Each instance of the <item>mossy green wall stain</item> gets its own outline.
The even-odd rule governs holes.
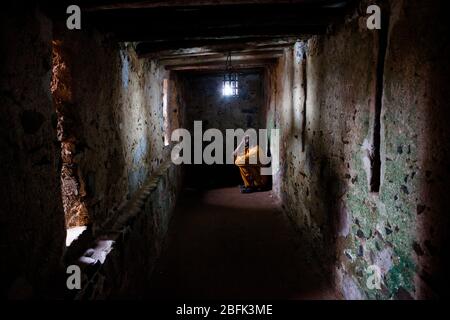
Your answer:
[[[420,65],[411,64],[405,65],[402,55],[408,56],[412,51],[408,48],[399,48],[391,37],[401,40],[406,29],[389,29],[384,73],[376,72],[378,57],[378,36],[376,32],[369,33],[361,26],[362,16],[356,14],[344,23],[336,25],[329,35],[315,37],[308,42],[307,65],[307,139],[304,153],[297,153],[296,140],[289,137],[281,141],[287,145],[280,148],[287,154],[282,157],[286,160],[285,175],[280,183],[287,212],[312,239],[333,239],[330,245],[337,260],[331,262],[356,283],[359,289],[368,299],[385,299],[396,298],[399,289],[406,290],[415,298],[416,257],[412,244],[419,241],[418,234],[417,207],[427,205],[423,200],[424,168],[419,159],[424,157],[422,148],[419,144],[427,115],[423,114],[420,103],[427,99],[416,94],[423,91],[425,71]],[[370,168],[368,164],[371,156],[369,151],[374,135],[374,110],[377,77],[382,77],[381,138],[380,144],[381,166],[381,185],[379,193],[371,193],[369,189]],[[368,275],[365,269],[375,263],[383,264],[383,290],[369,290],[366,286]],[[327,237],[331,228],[316,228],[337,221],[335,238]],[[277,109],[276,119],[277,127],[289,126],[291,122],[279,116]],[[288,104],[277,101],[277,107],[283,115],[289,114]],[[275,73],[291,72],[286,62],[283,67],[278,67]],[[401,19],[399,8],[391,20]],[[403,8],[406,4],[401,3],[398,7]],[[305,176],[299,175],[300,170]]]
[[[401,251],[395,250],[395,256],[398,258],[394,265],[386,276],[385,284],[388,288],[390,292],[395,294],[399,290],[400,286],[410,292],[415,292],[414,283],[413,279],[416,267],[415,264],[411,258],[410,255]]]

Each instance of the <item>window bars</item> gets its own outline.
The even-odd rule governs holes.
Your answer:
[[[238,74],[233,70],[231,62],[231,53],[228,53],[226,60],[225,70],[223,79],[222,90],[222,95],[225,96],[237,96],[239,91],[238,82]]]

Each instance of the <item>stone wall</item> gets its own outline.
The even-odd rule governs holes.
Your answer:
[[[186,119],[189,130],[193,128],[193,121],[199,120],[203,121],[203,126],[204,130],[211,128],[217,128],[225,133],[225,129],[233,128],[240,128],[244,129],[251,128],[259,129],[259,113],[263,106],[262,93],[263,88],[261,74],[260,72],[249,72],[241,71],[239,74],[239,95],[236,97],[222,95],[222,90],[223,74],[198,74],[184,75],[186,83],[186,102],[187,106],[186,113]]]
[[[288,50],[276,66],[267,71],[268,109],[266,113],[267,127],[278,127],[281,131],[279,154],[281,167],[274,177],[274,189],[278,192],[286,212],[323,261],[324,271],[345,299],[377,299],[432,298],[445,295],[444,280],[448,278],[443,270],[448,265],[447,238],[448,223],[446,194],[448,190],[449,173],[444,164],[448,162],[448,91],[439,88],[448,81],[448,45],[441,37],[449,32],[444,26],[445,17],[439,11],[438,1],[416,4],[405,1],[381,2],[386,20],[382,32],[367,30],[365,14],[366,2],[361,2],[360,9],[332,27],[326,35],[314,37],[305,43],[298,43],[295,48]],[[366,285],[369,265],[378,265],[382,275],[381,290],[370,290]],[[373,183],[373,178],[379,175],[379,190]],[[375,160],[378,151],[380,161],[378,167]]]
[[[139,188],[151,172],[161,164],[164,145],[163,140],[162,85],[164,73],[153,61],[137,59],[130,48],[112,42],[96,32],[87,33],[67,32],[62,33],[56,32],[55,37],[71,75],[67,85],[71,94],[71,100],[62,108],[64,120],[61,127],[67,126],[75,141],[74,159],[78,168],[79,180],[82,181],[89,217],[96,229],[112,215],[115,208]]]
[[[101,297],[125,295],[137,288],[151,271],[153,262],[159,253],[181,183],[181,172],[179,167],[163,165],[169,160],[170,146],[165,147],[163,137],[162,84],[164,78],[173,78],[152,60],[138,60],[131,45],[117,43],[85,25],[82,31],[68,31],[57,22],[53,22],[33,6],[18,6],[6,6],[1,15],[1,106],[1,185],[4,202],[1,211],[1,247],[5,254],[1,260],[2,294],[12,298],[63,297],[67,277],[65,266],[75,263],[86,264],[81,257],[89,255],[92,242],[121,226],[137,230],[132,237],[123,236],[114,249],[115,254],[131,262],[140,259],[135,265],[119,264],[88,256],[96,265],[104,263],[119,268],[123,277],[119,279],[106,273],[108,279],[114,279],[105,291],[83,297]],[[87,220],[77,218],[73,225],[88,223],[88,230],[69,247],[65,248],[65,221],[61,191],[61,169],[70,166],[64,187],[71,185],[78,195],[64,202],[66,209],[71,202],[86,205]],[[129,202],[145,192],[147,197],[138,201],[141,215],[130,218]],[[182,112],[172,112],[172,128],[183,124]],[[160,177],[152,184],[149,178]],[[147,185],[151,193],[142,189]],[[145,209],[139,205],[145,201]]]
[[[390,272],[389,289],[402,291],[401,287],[408,288],[414,297],[421,298],[449,297],[446,285],[449,281],[449,236],[448,196],[450,181],[449,161],[450,113],[448,106],[450,95],[447,85],[450,77],[450,64],[447,57],[450,53],[450,46],[448,42],[449,28],[445,11],[440,1],[415,2],[403,1],[392,1],[389,35],[389,41],[384,72],[383,102],[384,156],[384,184],[380,199],[389,210],[388,220],[396,232],[387,236],[387,240],[393,243],[394,257],[394,265]],[[404,269],[412,271],[404,279],[399,273]],[[414,285],[407,286],[414,277]],[[401,230],[396,231],[397,224]],[[415,264],[415,271],[411,270]]]
[[[67,83],[72,99],[60,109],[65,121],[60,121],[62,128],[65,124],[74,137],[75,150],[73,156],[78,167],[78,178],[85,193],[84,197],[90,222],[88,230],[68,249],[65,259],[66,264],[79,264],[83,269],[84,279],[83,290],[75,296],[80,299],[97,299],[119,297],[135,297],[143,295],[147,277],[152,271],[154,262],[159,254],[181,184],[181,167],[168,166],[170,147],[164,144],[163,79],[170,81],[169,112],[170,130],[183,124],[183,114],[179,111],[183,102],[178,99],[178,81],[153,60],[138,59],[130,44],[117,44],[94,30],[81,32],[55,31],[55,39],[67,68],[70,72],[70,79]]]
[[[60,270],[65,238],[64,217],[60,189],[58,162],[60,146],[56,139],[55,113],[52,104],[50,89],[52,58],[51,58],[52,22],[32,6],[11,6],[5,5],[0,14],[0,103],[2,111],[0,113],[0,185],[3,202],[0,211],[0,246],[3,252],[0,264],[1,286],[1,293],[11,298],[27,298],[33,296],[48,297],[55,293],[54,283],[48,281],[55,278],[54,274]]]

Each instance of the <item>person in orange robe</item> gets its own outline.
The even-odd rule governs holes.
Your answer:
[[[238,167],[244,184],[241,188],[241,193],[248,193],[256,191],[261,191],[267,188],[268,181],[268,177],[264,175],[261,175],[261,168],[262,166],[259,161],[259,153],[261,152],[260,147],[256,145],[250,148],[249,145],[249,137],[246,135],[234,152],[235,159],[235,163]],[[250,157],[256,157],[258,163],[252,164],[250,162]],[[239,153],[241,149],[244,143],[244,150]]]

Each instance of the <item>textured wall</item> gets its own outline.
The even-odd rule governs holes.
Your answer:
[[[172,166],[163,170],[161,166],[169,157],[168,149],[164,146],[163,79],[170,79],[169,113],[171,130],[183,123],[177,78],[169,74],[151,60],[138,60],[132,48],[114,43],[95,31],[77,33],[62,31],[55,36],[70,73],[71,101],[63,107],[66,124],[75,137],[74,159],[78,167],[78,174],[86,194],[84,198],[92,228],[88,228],[88,234],[92,231],[92,236],[85,235],[66,253],[67,264],[77,263],[83,266],[87,280],[78,298],[135,297],[143,292],[146,278],[151,272],[162,245],[181,182],[180,168]],[[138,201],[136,207],[127,203],[131,200],[135,202],[136,195],[141,195],[143,186],[150,183],[157,188]],[[114,240],[112,248],[103,248],[99,243],[104,244]],[[157,183],[149,182],[149,178],[157,175]]]
[[[439,1],[416,2],[404,1],[392,1],[389,42],[386,58],[384,88],[383,94],[385,150],[384,184],[381,200],[389,210],[388,218],[394,229],[399,225],[397,239],[393,238],[396,233],[387,236],[387,240],[393,243],[394,256],[400,257],[399,263],[395,263],[390,273],[389,289],[396,289],[404,284],[409,290],[409,276],[414,277],[415,296],[421,298],[448,297],[449,243],[449,235],[448,197],[450,181],[449,162],[449,151],[450,131],[448,125],[450,118],[448,103],[450,96],[448,88],[450,73],[450,64],[448,60],[450,49],[448,39],[450,33],[446,15]],[[408,269],[416,266],[416,270],[404,278],[399,274],[404,268]],[[411,226],[410,231],[401,225]]]
[[[56,124],[50,91],[51,69],[51,51],[52,23],[32,6],[9,8],[5,6],[0,13],[0,139],[0,184],[2,199],[2,205],[0,211],[0,246],[2,250],[2,257],[0,261],[1,293],[12,298],[26,298],[33,295],[42,297],[49,296],[53,291],[63,251],[65,238],[64,221],[58,170],[59,145],[56,139]]]
[[[1,211],[1,246],[5,254],[1,260],[2,294],[15,298],[63,296],[66,274],[62,264],[68,262],[72,263],[89,249],[92,241],[106,234],[105,226],[128,226],[136,231],[134,236],[122,238],[116,249],[120,256],[126,252],[134,258],[140,257],[134,268],[119,263],[124,278],[114,280],[102,296],[124,293],[134,289],[146,277],[136,270],[151,272],[152,264],[159,252],[176,198],[181,177],[179,167],[168,167],[162,171],[161,164],[169,158],[169,150],[163,146],[162,80],[171,77],[153,61],[137,59],[132,49],[114,42],[86,26],[80,31],[70,32],[51,21],[30,5],[25,8],[7,9],[1,13],[1,106],[1,191],[4,201]],[[86,206],[90,228],[74,245],[65,250],[65,236],[63,203],[61,195],[61,143],[71,144],[70,148],[64,148],[63,157],[69,152],[74,177],[69,183],[77,184],[81,199]],[[142,186],[155,174],[161,177],[146,198],[146,210],[132,222],[127,219],[129,212],[124,212],[127,201],[142,193]],[[52,79],[52,48],[56,55],[54,69],[60,76]],[[175,127],[183,122],[176,111],[171,121]],[[52,92],[59,96],[52,103]]]
[[[260,73],[247,73],[243,72],[239,77],[239,86],[240,91],[238,97],[226,97],[222,96],[222,86],[223,76],[220,74],[194,74],[189,76],[185,76],[186,82],[186,119],[188,128],[192,128],[194,120],[202,120],[204,131],[208,128],[217,128],[225,133],[225,129],[244,128],[242,129],[252,128],[259,129],[259,112],[263,105],[261,77]]]
[[[326,35],[313,38],[307,42],[307,56],[302,55],[304,43],[299,43],[293,50],[288,50],[277,66],[267,71],[268,103],[267,126],[279,127],[282,133],[279,153],[281,166],[275,177],[274,185],[280,196],[286,212],[307,237],[324,262],[325,270],[344,297],[350,299],[427,298],[445,294],[441,282],[448,278],[443,271],[449,260],[444,247],[447,242],[448,218],[445,214],[445,195],[448,191],[448,149],[448,111],[445,107],[448,96],[441,87],[448,82],[448,62],[443,59],[448,51],[448,44],[441,41],[438,35],[448,34],[436,2],[418,4],[396,1],[392,6],[386,5],[383,12],[390,20],[387,34],[366,30],[364,14],[356,12],[344,22],[338,24]],[[381,97],[380,134],[381,167],[378,173],[374,165],[377,100],[377,94]],[[367,267],[374,264],[380,267],[383,278],[381,290],[369,290],[365,284],[368,278]],[[381,176],[379,193],[370,191],[370,180],[375,173]],[[386,43],[386,54],[380,49]]]
[[[99,227],[113,214],[113,210],[125,199],[133,194],[142,184],[151,172],[161,164],[163,159],[163,146],[162,84],[164,73],[154,62],[147,60],[138,60],[132,50],[109,42],[97,33],[77,33],[67,32],[63,34],[57,33],[55,37],[59,42],[71,74],[70,89],[72,93],[72,101],[64,107],[67,123],[76,138],[75,157],[80,177],[86,191],[85,199],[89,216],[95,228]]]

